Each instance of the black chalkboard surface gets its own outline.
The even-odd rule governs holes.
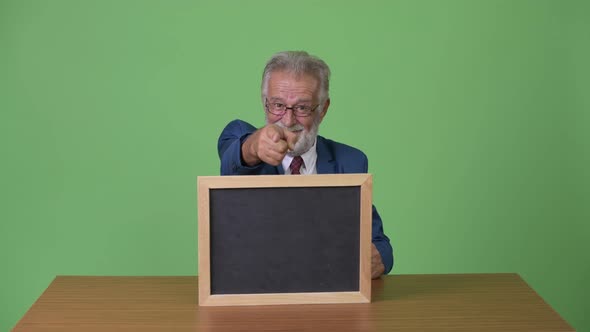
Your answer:
[[[367,174],[343,175],[285,176],[241,176],[199,177],[199,301],[201,305],[229,305],[252,304],[365,302],[370,301],[370,265],[366,268],[367,255],[370,251],[371,176]],[[369,287],[369,300],[366,293],[366,279]]]
[[[265,188],[215,189],[210,192],[211,209],[210,213],[211,243],[211,294],[224,294],[275,293],[343,291],[354,291],[359,289],[360,187],[297,187],[293,188]]]

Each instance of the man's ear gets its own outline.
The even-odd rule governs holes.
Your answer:
[[[329,98],[325,101],[324,106],[322,109],[322,112],[320,114],[320,122],[322,121],[328,110],[330,104],[330,100]]]

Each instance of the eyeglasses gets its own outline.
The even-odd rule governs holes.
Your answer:
[[[317,108],[319,104],[315,106],[303,105],[294,105],[290,107],[287,107],[286,104],[279,102],[275,102],[269,103],[267,98],[265,107],[267,111],[275,115],[280,116],[285,116],[287,109],[291,109],[294,115],[298,117],[307,117],[311,115]]]

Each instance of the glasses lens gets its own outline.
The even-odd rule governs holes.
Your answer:
[[[277,115],[281,115],[284,113],[285,109],[285,108],[284,104],[278,103],[269,103],[267,100],[267,108],[270,113]]]

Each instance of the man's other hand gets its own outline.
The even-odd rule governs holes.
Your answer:
[[[371,277],[372,279],[376,279],[380,277],[384,273],[385,269],[381,256],[379,252],[374,244],[372,244],[371,263]]]
[[[253,166],[261,162],[276,166],[280,164],[288,151],[293,148],[297,140],[297,134],[273,124],[269,124],[250,135],[242,145],[242,157],[245,163],[249,166]]]

